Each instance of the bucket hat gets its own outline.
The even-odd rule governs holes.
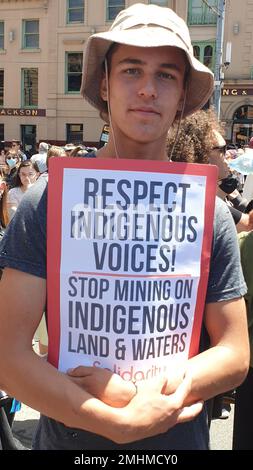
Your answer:
[[[107,53],[113,43],[139,47],[152,47],[171,46],[176,47],[184,51],[189,63],[189,70],[187,76],[187,93],[183,117],[191,114],[202,107],[207,102],[213,91],[213,75],[210,70],[194,57],[188,28],[184,20],[177,15],[174,11],[168,8],[149,4],[149,5],[137,3],[119,13],[115,19],[109,31],[94,34],[89,37],[85,47],[83,59],[83,71],[81,89],[82,96],[93,106],[99,110],[102,116],[108,112],[107,108],[107,104],[100,96],[100,85],[103,74],[103,64]]]

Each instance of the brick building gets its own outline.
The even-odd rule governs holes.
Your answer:
[[[118,10],[138,2],[131,0],[0,0],[0,141],[8,141],[14,138],[22,140],[26,150],[34,151],[37,143],[42,140],[52,142],[63,143],[70,141],[95,144],[99,141],[103,124],[96,111],[81,98],[79,92],[81,77],[83,49],[85,42],[91,33],[102,31],[109,27]],[[232,60],[228,68],[223,67],[224,77],[221,102],[221,120],[225,122],[227,139],[243,143],[248,141],[253,131],[253,0],[226,0],[224,50],[228,41],[232,44]],[[196,56],[214,71],[215,63],[217,8],[217,0],[143,0],[142,3],[153,3],[172,8],[188,22]]]

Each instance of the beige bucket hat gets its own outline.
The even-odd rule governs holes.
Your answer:
[[[149,5],[137,3],[122,11],[118,14],[109,31],[95,34],[89,37],[84,51],[83,64],[83,72],[81,88],[81,94],[89,103],[100,111],[102,115],[107,112],[107,103],[100,98],[100,85],[103,74],[103,65],[107,52],[112,44],[116,43],[140,47],[150,47],[171,46],[179,48],[184,51],[189,63],[189,70],[187,80],[187,93],[183,117],[190,114],[199,109],[207,102],[213,91],[213,75],[210,70],[194,57],[188,28],[185,22],[172,9],[149,4]]]

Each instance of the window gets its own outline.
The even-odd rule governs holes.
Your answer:
[[[5,140],[4,137],[4,124],[1,123],[0,126],[0,141],[4,141]]]
[[[78,144],[83,142],[83,124],[67,124],[67,142],[70,143]]]
[[[243,121],[249,119],[253,119],[253,106],[249,105],[246,105],[239,107],[235,112],[233,117],[235,121],[236,120]]]
[[[22,69],[22,107],[37,107],[38,105],[38,69],[33,68],[35,69],[30,68],[32,69]]]
[[[83,23],[84,21],[84,0],[67,0],[67,23]]]
[[[23,48],[39,48],[39,20],[24,20],[23,23]]]
[[[22,125],[20,126],[21,134],[21,139],[25,153],[29,155],[33,155],[36,151],[36,136],[37,132],[36,129],[36,125]]]
[[[168,7],[168,0],[149,0],[149,3],[152,4],[153,4],[164,7]]]
[[[195,58],[196,58],[214,72],[215,64],[215,40],[213,41],[205,41],[199,42],[197,43],[193,42],[193,50]]]
[[[123,0],[107,0],[107,21],[110,21],[114,20],[117,15],[121,10],[125,8],[125,1]]]
[[[253,134],[253,106],[249,105],[243,105],[236,110],[233,116],[232,137],[232,141],[239,145],[244,145],[248,143]]]
[[[216,25],[217,21],[217,15],[213,10],[208,7],[206,3],[201,0],[189,0],[188,3],[188,23],[191,25],[205,24],[212,25]],[[217,8],[217,0],[208,0],[208,4],[212,7]]]
[[[66,54],[66,93],[79,93],[80,91],[82,75],[82,67],[83,53],[79,52],[69,52],[67,53]]]
[[[4,70],[0,70],[0,105],[3,106],[4,104]]]
[[[4,49],[4,22],[2,21],[0,21],[0,49]]]

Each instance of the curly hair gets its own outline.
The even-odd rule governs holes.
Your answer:
[[[216,115],[213,108],[206,110],[200,110],[182,120],[179,130],[177,124],[173,125],[168,135],[167,142],[167,150],[168,156],[172,161],[176,161],[192,163],[209,163],[209,154],[214,144],[214,138],[213,131],[216,130],[222,134],[223,134],[222,126],[218,123]],[[174,150],[173,148],[174,142],[175,143]],[[171,155],[171,151],[174,153]]]

